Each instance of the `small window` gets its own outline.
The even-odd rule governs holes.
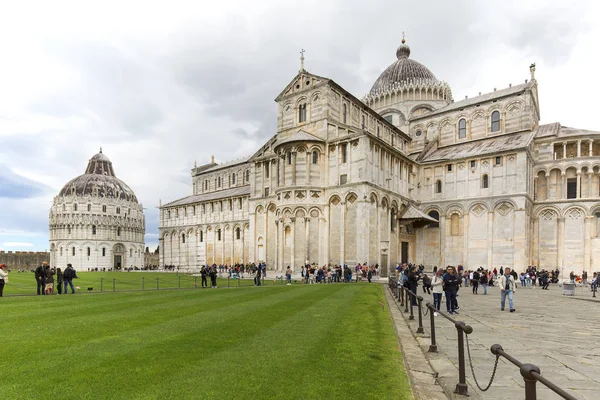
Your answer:
[[[316,150],[312,152],[312,164],[317,164],[318,162],[318,153]]]
[[[570,178],[568,179],[567,180],[567,199],[573,199],[577,198],[577,179],[575,178]]]
[[[103,213],[107,212],[107,207],[108,206],[104,205],[102,207],[102,212],[105,212]]]
[[[217,182],[218,185],[216,186],[220,188],[221,186],[221,177],[218,177]]]
[[[347,122],[347,108],[346,104],[343,104],[342,111],[342,121],[345,125]]]
[[[66,211],[66,204],[63,204],[63,208],[62,206],[63,211]]]
[[[133,251],[134,250],[130,249],[130,257],[134,256],[133,255]]]
[[[171,217],[171,212],[169,209],[167,212],[167,219],[170,219]]]
[[[72,256],[75,256],[75,247],[72,247]]]
[[[68,234],[71,234],[71,226],[68,226],[67,228]]]
[[[183,242],[185,245],[186,239],[185,234],[182,234],[182,238],[181,236],[182,240],[182,244]]]
[[[222,199],[219,203],[219,210],[220,212],[224,211],[223,202],[223,201]]]
[[[452,172],[452,164],[447,164],[447,170],[448,172]]]
[[[193,216],[197,215],[196,214],[196,207],[197,207],[195,204],[193,207],[192,205]]]
[[[365,129],[365,118],[363,114],[361,124],[362,129]]]
[[[203,242],[203,231],[200,231],[199,234],[199,241],[202,242]]]
[[[178,218],[179,216],[179,209],[176,209],[175,212],[176,213],[175,217]]]
[[[242,207],[242,199],[240,199],[242,198],[238,199],[239,204],[239,208],[241,211]]]
[[[417,130],[419,131],[416,131],[415,135],[416,137],[420,137],[422,135],[422,131],[421,130]]]
[[[229,199],[229,211],[232,211],[233,207],[232,205],[233,201],[232,199]]]
[[[102,248],[102,257],[105,257],[106,255],[106,248]]]
[[[239,227],[236,230],[236,239],[239,240],[240,240],[241,235],[241,231]]]
[[[63,255],[63,249],[64,248],[60,247],[60,254],[61,258]]]
[[[489,178],[487,174],[484,174],[482,177],[482,188],[487,189],[489,186]]]
[[[270,177],[270,172],[269,163],[268,161],[264,163],[265,173],[265,177],[268,178]]]
[[[120,207],[117,207],[116,209],[116,213],[119,214],[120,214],[120,210],[121,212]]]
[[[73,208],[74,206],[74,211],[78,211],[78,207],[77,203],[74,203]]]
[[[269,188],[270,189],[271,188],[266,187],[268,188],[264,188],[264,195],[265,197],[269,196],[270,192]]]
[[[390,123],[393,123],[393,117],[392,115],[388,115],[384,117],[385,120]]]
[[[235,185],[236,178],[236,174],[234,172],[231,176],[231,184],[234,185]]]
[[[442,184],[441,180],[437,180],[435,186],[436,184],[435,193],[442,193]]]
[[[476,162],[477,161],[474,160],[470,161],[470,166],[471,168],[475,168],[476,166]]]
[[[378,126],[376,131],[377,133],[377,137],[380,137],[380,127]]]
[[[491,132],[496,132],[500,131],[500,112],[498,111],[494,111],[491,115]]]
[[[440,216],[439,215],[438,211],[434,210],[433,210],[428,213],[429,216],[437,221],[438,221],[438,222],[432,222],[427,226],[430,228],[439,228],[439,221]]]
[[[344,174],[340,175],[340,185],[346,184],[347,182],[347,174]]]
[[[246,182],[249,182],[250,178],[250,170],[246,170]]]
[[[214,203],[211,202],[211,213],[214,213]]]
[[[217,240],[220,241],[221,241],[221,229],[218,229],[217,232]]]
[[[463,118],[464,119],[460,119],[458,125],[458,137],[459,139],[466,138],[466,120]]]
[[[87,255],[89,258],[91,254],[91,250],[90,247],[87,247]]]
[[[291,165],[292,163],[292,154],[293,153],[289,152],[287,154],[287,159],[288,165]]]
[[[117,236],[121,236],[121,229],[119,226],[117,229]]]
[[[88,204],[87,207],[87,211],[90,212],[91,210],[91,204]]]
[[[341,148],[342,156],[342,163],[346,163],[347,161],[347,144],[342,144]]]
[[[94,225],[92,225],[92,235],[96,235],[96,226]]]
[[[498,156],[496,157],[495,158],[495,165],[498,166],[502,165],[502,157]]]
[[[298,119],[299,123],[305,122],[307,118],[306,108],[306,104],[301,104],[299,107],[299,115],[298,113],[299,118]]]

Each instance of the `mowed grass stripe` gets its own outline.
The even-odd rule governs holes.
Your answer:
[[[90,296],[19,298],[20,308],[27,333],[35,332],[38,323],[30,321],[29,317],[38,318],[38,307],[45,309],[48,330],[38,330],[27,346],[27,338],[8,342],[5,350],[9,357],[0,360],[0,368],[15,374],[4,374],[8,398],[39,398],[53,395],[62,398],[267,398],[354,398],[357,393],[362,397],[404,397],[408,392],[395,336],[387,313],[382,313],[377,303],[383,299],[381,285],[314,285],[310,286],[255,288],[227,290],[143,292]],[[39,376],[58,376],[61,383],[58,387],[37,384]],[[29,350],[18,354],[19,364],[9,356],[24,345]],[[9,314],[12,326],[18,325],[12,310]],[[3,324],[0,332],[7,338],[7,324]],[[76,311],[72,317],[64,311]],[[295,386],[300,381],[302,390]]]

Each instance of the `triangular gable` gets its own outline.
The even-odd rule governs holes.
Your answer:
[[[277,97],[274,101],[279,102],[283,98],[296,93],[309,89],[318,85],[325,82],[327,83],[330,79],[311,74],[304,70],[301,70],[296,76],[285,88]]]

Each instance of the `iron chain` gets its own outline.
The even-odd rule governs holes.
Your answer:
[[[474,380],[476,384],[480,391],[484,392],[488,390],[491,386],[495,377],[496,372],[499,359],[500,356],[497,354],[492,374],[490,380],[488,384],[485,388],[482,388],[476,378],[474,371],[474,369],[470,352],[469,341],[469,335],[465,333],[466,338],[467,350],[469,361],[471,372]]]

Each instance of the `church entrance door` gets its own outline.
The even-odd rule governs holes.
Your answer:
[[[409,243],[407,242],[401,242],[401,263],[408,263]]]

